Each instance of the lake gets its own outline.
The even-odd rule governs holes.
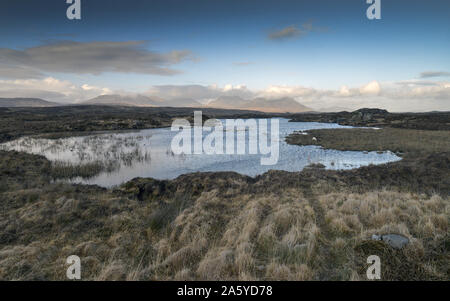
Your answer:
[[[74,178],[69,181],[75,183],[94,184],[105,187],[111,187],[123,183],[136,177],[151,177],[157,179],[172,179],[182,174],[194,172],[219,171],[232,171],[251,176],[259,175],[270,170],[299,171],[313,163],[321,163],[328,169],[350,169],[373,164],[382,164],[402,159],[390,151],[382,152],[370,152],[327,150],[315,145],[307,146],[288,145],[285,141],[285,137],[295,131],[304,131],[312,129],[351,128],[330,123],[302,122],[290,122],[286,119],[279,118],[279,159],[275,165],[260,165],[261,155],[229,155],[187,154],[175,155],[171,149],[171,140],[177,133],[169,128],[149,129],[134,132],[98,134],[89,136],[54,139],[48,139],[25,137],[0,145],[1,149],[22,151],[42,155],[54,162],[76,165],[97,162],[110,166],[109,170],[90,178]]]

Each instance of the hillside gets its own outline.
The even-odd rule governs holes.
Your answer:
[[[285,113],[287,112],[296,113],[312,111],[313,110],[299,103],[291,98],[270,99],[262,98],[257,98],[250,100],[245,100],[239,97],[221,97],[209,103],[208,106],[217,108],[254,110],[258,111],[274,113]]]
[[[48,107],[57,106],[62,105],[54,102],[51,102],[37,98],[0,98],[0,107]]]
[[[110,95],[101,95],[91,99],[78,103],[78,105],[105,105],[126,106],[149,107],[185,107],[202,108],[232,109],[258,111],[270,113],[296,113],[312,111],[313,110],[299,103],[291,98],[269,99],[261,98],[257,98],[249,100],[243,99],[239,97],[223,96],[211,102],[206,106],[191,98],[185,98],[163,99],[141,95],[132,96],[114,94]],[[36,98],[0,98],[0,107],[49,107],[60,106],[61,104]]]
[[[164,107],[201,107],[202,105],[198,102],[192,99],[181,98],[169,100],[164,100],[157,98],[152,98],[147,96],[141,95],[132,96],[114,95],[102,95],[92,99],[82,102],[82,104],[93,105],[120,105],[131,106]]]
[[[95,105],[115,105],[136,106],[158,106],[160,102],[152,99],[148,97],[141,95],[134,96],[110,95],[102,95],[83,102],[80,104]]]

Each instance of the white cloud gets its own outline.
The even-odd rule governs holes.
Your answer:
[[[338,93],[338,96],[341,96],[346,97],[351,96],[351,93],[348,87],[344,85],[344,86],[341,87]]]
[[[273,85],[262,91],[258,93],[261,97],[276,98],[284,97],[303,98],[307,98],[315,96],[321,96],[317,94],[319,91],[314,89],[301,86],[295,86],[277,85]]]
[[[380,93],[381,91],[381,89],[380,85],[377,81],[373,81],[365,85],[360,88],[360,93],[364,95],[375,95]]]
[[[109,94],[113,92],[110,89],[106,88],[97,87],[86,84],[78,86],[68,81],[59,80],[52,77],[48,77],[43,79],[32,79],[0,80],[0,97],[25,97],[42,98],[46,100],[54,101],[64,103],[73,103],[92,98],[102,94]]]
[[[298,86],[270,86],[263,91],[256,92],[258,95],[269,98],[290,97],[307,106],[316,110],[339,107],[353,110],[365,107],[374,107],[387,109],[393,111],[419,111],[442,110],[450,110],[450,82],[416,81],[412,80],[395,83],[380,83],[377,81],[373,81],[358,87],[351,88],[344,85],[338,90],[317,89]]]

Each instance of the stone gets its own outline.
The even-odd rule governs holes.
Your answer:
[[[372,240],[376,240],[383,241],[393,248],[396,249],[402,249],[403,247],[409,243],[409,239],[403,235],[395,234],[394,234],[374,235],[376,234],[372,235]]]

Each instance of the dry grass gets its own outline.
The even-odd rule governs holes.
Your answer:
[[[282,279],[297,280],[313,279],[315,275],[311,264],[314,260],[320,231],[315,224],[315,212],[298,191],[290,190],[281,195],[256,195],[236,193],[229,189],[222,192],[217,189],[202,192],[183,202],[172,196],[166,201],[151,202],[141,201],[127,195],[116,197],[112,191],[91,187],[88,194],[83,185],[49,184],[46,190],[39,189],[39,197],[30,199],[29,195],[36,193],[36,188],[17,191],[13,194],[3,192],[2,197],[10,199],[7,206],[0,216],[0,279],[19,280],[30,279],[65,279],[65,258],[74,253],[82,259],[82,275],[85,280],[167,280],[171,279],[238,280]],[[238,177],[220,181],[224,187],[248,185]],[[190,192],[181,189],[179,196],[185,198]],[[163,221],[161,215],[167,219],[156,228],[154,223]]]
[[[238,176],[215,181],[215,188],[192,194],[192,188],[178,186],[178,194],[166,198],[163,193],[158,197],[159,201],[139,200],[127,194],[119,196],[114,192],[92,187],[87,195],[84,186],[52,184],[35,199],[28,196],[36,193],[36,188],[17,191],[14,195],[3,193],[1,197],[14,198],[0,217],[0,279],[14,280],[25,279],[65,279],[65,258],[73,254],[80,256],[82,263],[82,276],[84,280],[313,280],[317,279],[354,280],[365,280],[366,252],[378,252],[384,260],[393,259],[395,264],[382,275],[388,279],[400,279],[404,276],[399,267],[421,279],[448,279],[444,263],[448,262],[448,251],[438,249],[448,243],[448,231],[450,211],[449,199],[437,195],[431,196],[385,191],[356,194],[337,192],[319,196],[317,201],[318,207],[312,206],[310,196],[306,197],[301,188],[290,188],[278,193],[246,194],[247,183]],[[370,235],[379,233],[403,233],[411,239],[411,244],[399,253],[383,246],[371,245]],[[155,228],[155,218],[162,211],[166,221]],[[416,263],[407,269],[397,262]],[[237,184],[241,192],[226,188]]]
[[[254,198],[248,195],[240,195],[239,198],[226,200],[218,196],[218,192],[214,190],[201,194],[192,207],[185,210],[178,215],[174,221],[170,232],[165,234],[164,238],[157,243],[157,260],[143,271],[142,275],[143,279],[154,272],[158,279],[177,279],[185,277],[190,279],[225,280],[236,280],[275,279],[277,275],[279,267],[284,266],[283,270],[289,271],[289,279],[302,279],[311,278],[313,274],[308,268],[307,263],[311,256],[299,246],[312,244],[308,226],[314,222],[314,213],[305,201],[290,198],[286,198],[285,203],[280,204],[274,196]]]
[[[445,254],[439,253],[438,249],[448,245],[449,239],[450,199],[436,195],[430,196],[388,191],[379,191],[361,194],[335,193],[319,196],[320,203],[326,213],[326,222],[334,238],[332,250],[336,257],[344,257],[349,260],[343,260],[340,269],[351,269],[354,273],[359,272],[358,278],[364,278],[364,271],[363,264],[368,255],[379,255],[385,268],[381,279],[448,279],[448,263],[450,259],[449,253]],[[409,238],[410,244],[402,250],[394,250],[379,242],[375,242],[370,239],[373,234],[388,234],[391,233],[401,234]],[[354,263],[349,259],[354,258]]]

